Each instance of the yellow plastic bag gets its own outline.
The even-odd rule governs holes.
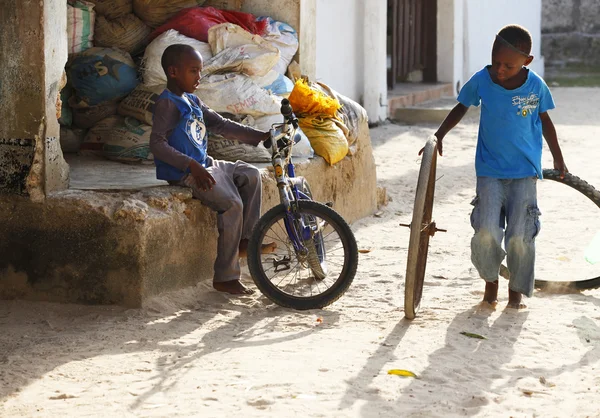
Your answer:
[[[337,119],[323,116],[313,116],[307,115],[304,117],[299,118],[299,125],[308,138],[316,154],[322,156],[331,166],[342,160],[348,153],[349,148],[347,138],[346,140],[347,129],[343,123]]]
[[[339,101],[334,98],[329,97],[320,91],[311,87],[305,79],[298,79],[295,84],[294,88],[289,97],[290,103],[296,115],[308,114],[309,115],[320,115],[332,117],[336,117],[337,112],[341,107]]]

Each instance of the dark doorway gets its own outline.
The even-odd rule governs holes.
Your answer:
[[[436,49],[437,15],[437,0],[388,0],[388,56],[391,60],[391,68],[388,64],[388,88],[393,89],[396,83],[405,81],[410,73],[422,70],[423,82],[437,82],[437,53]]]

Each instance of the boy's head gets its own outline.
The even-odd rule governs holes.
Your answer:
[[[532,44],[532,40],[531,35],[528,30],[519,25],[509,25],[502,28],[497,35],[493,45],[492,54],[492,68],[497,78],[502,82],[506,81],[515,76],[519,73],[523,66],[528,66],[532,61],[534,57],[530,55]]]
[[[189,45],[181,44],[174,44],[166,48],[161,58],[161,64],[166,75],[168,88],[178,94],[185,92],[189,93],[193,93],[198,86],[201,76],[201,71],[203,67],[203,59],[199,52]]]

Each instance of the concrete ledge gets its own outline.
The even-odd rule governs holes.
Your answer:
[[[111,304],[139,307],[148,298],[165,291],[193,285],[202,280],[212,280],[217,234],[215,213],[192,198],[189,189],[167,186],[158,186],[132,191],[97,191],[69,190],[53,194],[43,203],[34,203],[26,198],[0,196],[0,298],[12,298],[82,303]],[[354,154],[331,168],[321,157],[297,165],[297,175],[304,175],[310,183],[315,199],[334,202],[334,207],[349,223],[375,212],[377,207],[377,193],[375,167],[368,128],[365,123]],[[277,188],[268,169],[263,169],[263,212],[279,203]]]
[[[401,83],[393,90],[388,92],[388,117],[393,119],[396,113],[397,109],[415,106],[425,102],[439,99],[445,96],[450,96],[454,94],[452,83],[439,83],[435,84],[419,83]]]

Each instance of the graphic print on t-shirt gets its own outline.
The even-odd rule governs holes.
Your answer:
[[[188,119],[186,127],[187,135],[190,140],[195,146],[199,148],[203,148],[203,144],[205,137],[206,131],[206,127],[204,123],[203,119],[192,113]]]
[[[513,106],[518,106],[517,115],[524,117],[526,117],[534,111],[539,105],[540,100],[538,95],[533,92],[526,96],[512,96],[512,102]]]

